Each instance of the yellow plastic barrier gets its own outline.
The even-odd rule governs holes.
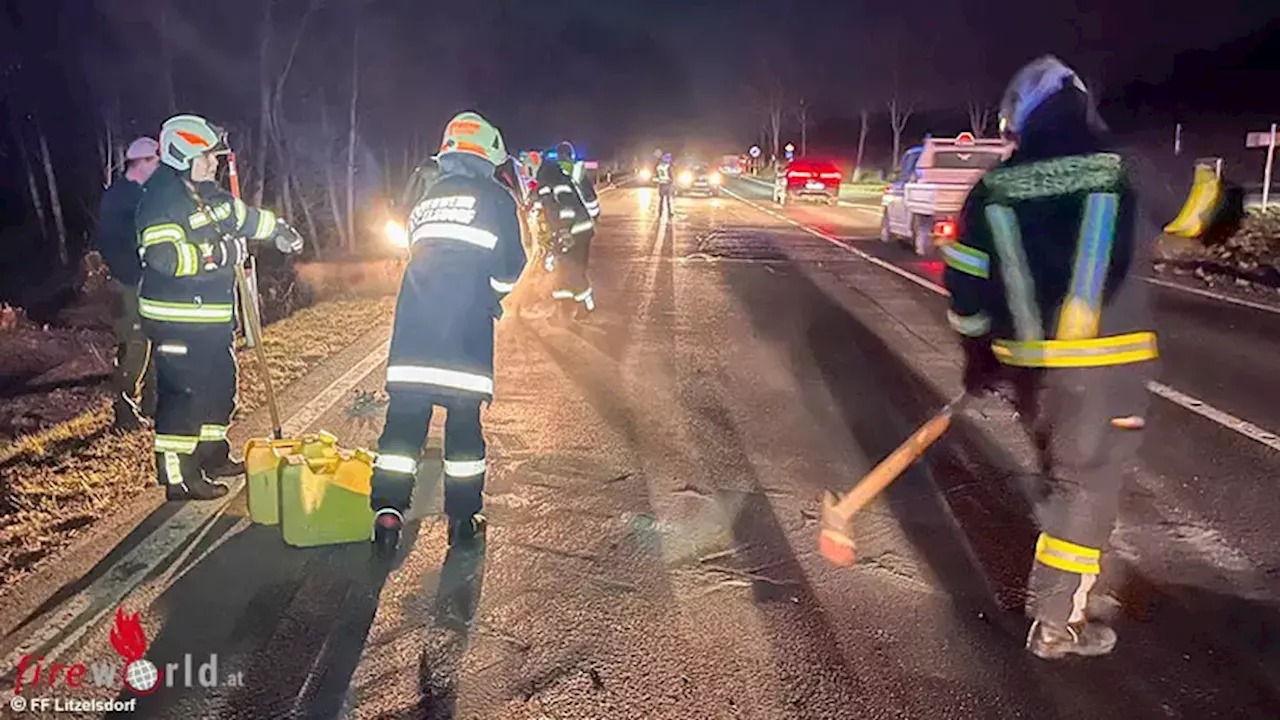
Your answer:
[[[256,523],[281,526],[284,542],[295,547],[310,547],[334,544],[369,541],[373,519],[370,497],[374,455],[363,449],[348,450],[338,446],[334,436],[324,432],[294,440],[251,440],[246,449],[246,467],[249,483],[249,507],[251,520]]]
[[[1186,202],[1177,217],[1163,229],[1166,234],[1193,239],[1201,237],[1209,225],[1223,197],[1223,186],[1220,178],[1214,167],[1197,166],[1194,173],[1192,189]]]

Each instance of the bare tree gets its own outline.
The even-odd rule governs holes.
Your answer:
[[[355,244],[355,172],[356,168],[355,155],[358,125],[357,111],[359,92],[359,54],[360,28],[357,20],[353,32],[351,93],[349,115],[349,131],[346,176],[346,198],[347,224],[346,239],[349,249],[354,250]]]
[[[328,200],[340,246],[344,248],[349,245],[338,197],[337,185],[333,174],[333,162],[323,162],[324,168]],[[321,111],[322,135],[327,141],[331,136],[331,127],[328,117],[327,103],[321,95]]]
[[[970,128],[972,132],[976,137],[981,138],[985,136],[986,129],[989,125],[994,111],[990,105],[976,100],[971,99],[968,103],[968,113]]]
[[[259,126],[257,136],[261,145],[260,150],[254,157],[254,184],[252,192],[252,205],[262,207],[266,180],[267,142],[270,131],[271,99],[271,87],[268,70],[270,42],[272,34],[272,11],[275,0],[264,0],[262,5],[263,11],[259,41],[259,73],[260,105]]]
[[[864,158],[865,143],[868,131],[869,111],[864,108],[860,110],[860,129],[857,154],[855,165],[854,176],[855,181],[859,179]]]
[[[68,254],[66,228],[63,218],[59,192],[45,136],[37,119],[36,127],[44,170],[48,187],[49,196],[52,213],[58,235],[58,254],[60,262],[65,266],[68,261]]]
[[[896,91],[887,104],[893,139],[893,156],[895,169],[900,161],[902,136],[915,107],[912,103],[902,103]]]
[[[160,0],[159,17],[159,34],[163,79],[167,96],[168,107],[170,116],[177,114],[177,105],[176,90],[172,70],[173,64],[171,42],[168,29],[168,19],[170,0]]]
[[[808,109],[805,101],[802,97],[798,103],[796,114],[796,118],[800,125],[801,135],[801,156],[807,155],[807,139]]]

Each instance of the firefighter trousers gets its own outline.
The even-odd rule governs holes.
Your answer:
[[[658,197],[659,199],[658,212],[659,217],[665,212],[669,217],[673,211],[672,201],[673,189],[670,184],[660,184],[658,187]]]
[[[1115,524],[1123,482],[1134,467],[1148,403],[1146,381],[1153,373],[1151,362],[1101,367],[1019,370],[1014,378],[1020,415],[1039,452],[1044,495],[1038,499],[1036,511],[1042,532],[1038,538],[1028,584],[1028,613],[1035,619],[1058,623],[1084,621],[1085,607],[1101,571],[1101,555]]]
[[[435,405],[443,406],[446,410],[444,441],[444,511],[450,518],[465,519],[481,511],[485,472],[485,443],[481,421],[481,398],[397,390],[391,390],[384,430],[379,440],[379,454],[372,481],[371,505],[375,511],[390,507],[404,512],[409,507],[417,473],[417,462],[426,439]]]
[[[554,289],[551,296],[559,302],[562,310],[570,314],[580,307],[588,312],[594,311],[595,307],[593,291],[588,272],[590,247],[594,237],[594,231],[587,231],[578,236],[573,246],[557,256],[555,264],[556,269]]]
[[[227,432],[236,401],[238,374],[231,332],[221,328],[204,331],[181,328],[167,334],[163,329],[153,334],[152,341],[157,380],[157,400],[155,422],[158,477],[162,484],[174,484],[193,479],[192,473],[199,472],[200,458],[226,456],[229,451]]]
[[[114,376],[114,383],[117,399],[128,403],[147,417],[153,417],[155,412],[155,367],[150,357],[151,351],[150,343],[142,329],[137,287],[111,281],[114,300],[112,329],[117,343]]]

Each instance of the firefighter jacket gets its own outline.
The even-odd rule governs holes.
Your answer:
[[[590,204],[579,185],[556,163],[548,162],[539,167],[537,179],[537,200],[549,229],[553,237],[566,231],[575,241],[588,236],[595,228],[595,218],[599,213],[599,204],[589,180],[586,180],[586,187],[590,188]]]
[[[997,361],[1008,366],[1048,368],[1104,366],[1156,359],[1156,339],[1149,320],[1145,287],[1130,272],[1140,266],[1140,247],[1135,236],[1136,200],[1122,157],[1105,151],[1045,157],[1020,152],[985,175],[968,197],[961,216],[958,242],[944,246],[945,283],[951,294],[950,325],[964,337],[988,339]]]
[[[439,158],[443,173],[413,208],[407,227],[413,245],[397,301],[387,375],[387,389],[492,398],[493,392],[494,321],[501,316],[501,300],[513,290],[527,260],[521,241],[517,206],[512,194],[493,177],[493,166],[479,157],[453,154]]]
[[[248,206],[211,182],[191,183],[174,169],[161,165],[147,182],[137,212],[137,223],[143,271],[139,295],[139,310],[150,335],[162,325],[170,332],[176,329],[233,331],[235,311],[235,264],[244,259],[238,256],[236,237],[262,241],[276,236],[277,220],[273,213]],[[199,194],[205,209],[201,208],[192,196],[192,188]]]

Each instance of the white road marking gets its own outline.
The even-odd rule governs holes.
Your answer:
[[[23,655],[44,655],[48,661],[67,648],[116,607],[180,547],[188,544],[188,553],[199,542],[243,486],[243,478],[230,485],[232,491],[218,501],[187,504],[125,555],[107,568],[99,578],[26,627],[32,628],[27,636],[5,659],[3,668],[15,668]],[[370,373],[386,360],[390,343],[388,339],[309,401],[284,423],[283,431],[286,437],[301,434],[328,411]]]
[[[1154,381],[1147,385],[1150,392],[1189,411],[1201,416],[1243,436],[1274,450],[1280,451],[1280,438],[1276,434],[1210,405],[1199,399]],[[730,195],[750,206],[842,248],[869,262],[942,296],[950,297],[946,288],[851,246],[835,237],[792,219],[734,193]]]
[[[1190,287],[1182,284],[1152,277],[1143,277],[1146,282],[1159,286],[1227,303],[1275,314],[1280,314],[1280,306],[1270,305],[1197,288]]]
[[[727,191],[733,197],[761,211],[798,228],[808,233],[840,247],[862,259],[931,291],[949,297],[949,292],[943,287],[927,279],[909,272],[891,263],[867,253],[832,235],[808,226],[734,193]]]
[[[1148,388],[1152,393],[1203,417],[1230,429],[1248,438],[1280,452],[1280,436],[1242,419],[1213,407],[1191,396],[1158,382],[1153,381],[1148,383]]]

